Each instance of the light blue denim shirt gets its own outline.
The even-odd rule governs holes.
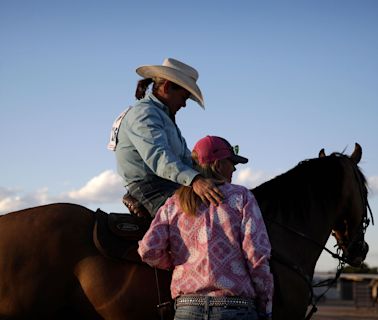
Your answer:
[[[133,182],[141,181],[148,175],[153,174],[183,185],[190,185],[194,177],[199,174],[192,166],[191,153],[179,129],[169,116],[169,108],[161,102],[150,92],[146,97],[138,101],[127,113],[121,123],[118,134],[118,141],[115,152],[116,154],[118,172],[124,180],[126,186]]]

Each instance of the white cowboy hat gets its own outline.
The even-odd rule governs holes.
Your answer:
[[[149,65],[141,66],[136,69],[137,74],[144,78],[148,78],[159,77],[173,82],[177,84],[190,92],[191,94],[190,98],[195,101],[204,109],[204,102],[203,97],[201,91],[197,85],[196,82],[199,76],[198,72],[192,67],[177,60],[170,58],[166,58],[162,65]]]

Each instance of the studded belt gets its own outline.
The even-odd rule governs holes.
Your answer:
[[[247,307],[249,306],[254,307],[254,301],[251,299],[239,297],[227,296],[217,297],[207,296],[203,296],[190,295],[186,296],[181,296],[176,299],[176,307],[183,306],[204,306],[208,303],[208,307],[225,307],[229,306],[238,307],[238,306],[243,307]]]

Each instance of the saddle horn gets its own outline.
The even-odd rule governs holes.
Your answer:
[[[326,157],[325,151],[323,147],[319,152],[318,156],[319,158]]]

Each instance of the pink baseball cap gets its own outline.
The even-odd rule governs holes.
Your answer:
[[[197,152],[199,163],[201,164],[205,164],[213,162],[216,160],[220,160],[230,158],[234,164],[243,163],[243,164],[248,162],[247,158],[237,155],[238,151],[238,146],[232,147],[228,141],[220,137],[214,136],[206,136],[198,141],[195,145],[193,151]]]

